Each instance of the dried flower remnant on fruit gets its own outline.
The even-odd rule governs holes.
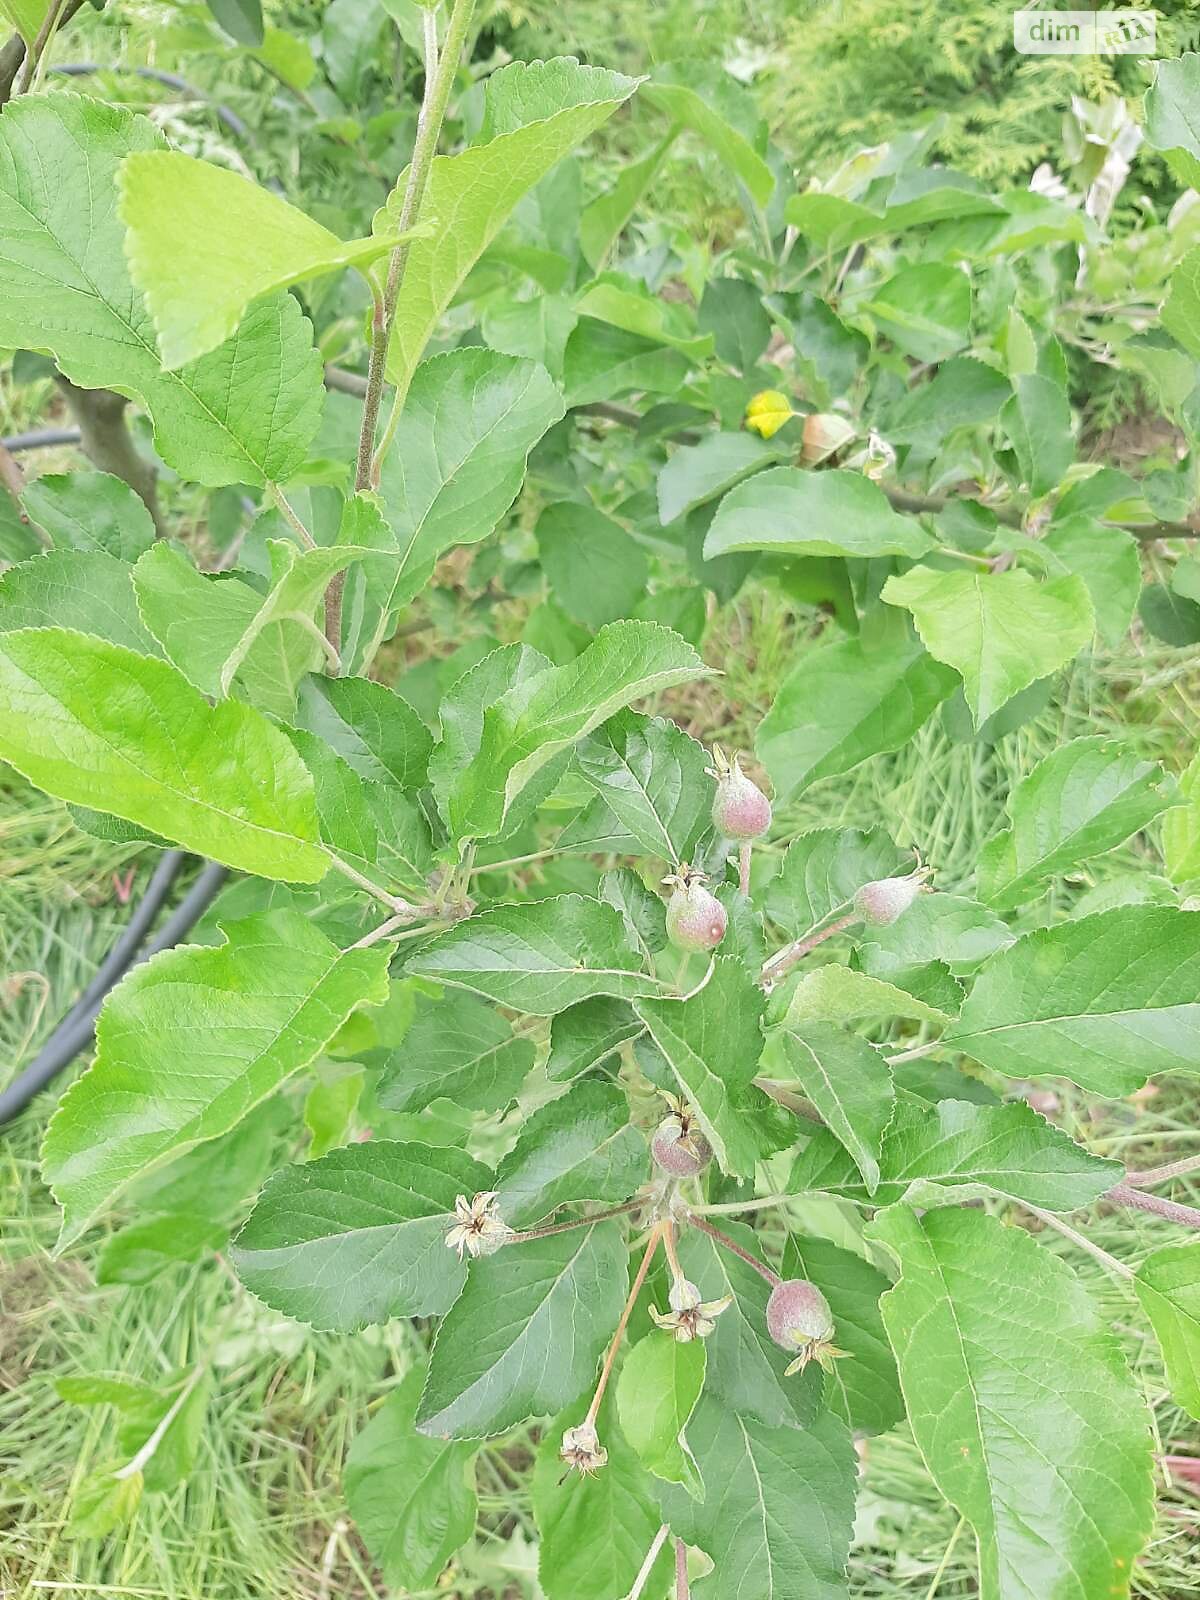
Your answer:
[[[777,391],[766,390],[758,393],[751,398],[746,407],[745,420],[748,429],[757,433],[764,439],[769,439],[785,425],[794,414],[788,397]]]
[[[861,469],[864,475],[873,481],[878,481],[895,470],[896,462],[896,452],[889,442],[876,431],[871,430],[868,435],[867,445],[861,459]]]
[[[703,1301],[698,1288],[688,1280],[680,1277],[673,1282],[669,1295],[670,1313],[661,1314],[655,1306],[649,1307],[651,1317],[659,1327],[672,1333],[676,1341],[683,1343],[706,1338],[714,1331],[716,1318],[724,1312],[732,1302],[732,1294],[710,1301]]]
[[[848,1353],[837,1349],[833,1344],[835,1326],[828,1302],[818,1288],[807,1280],[785,1280],[774,1287],[767,1304],[766,1317],[768,1332],[775,1343],[786,1351],[795,1353],[795,1358],[784,1371],[787,1376],[804,1369],[814,1359],[825,1371],[830,1371],[835,1360],[845,1358]]]
[[[801,459],[803,465],[808,466],[816,465],[841,449],[855,437],[855,428],[849,420],[835,413],[812,413],[804,419]]]
[[[497,1206],[497,1192],[483,1192],[475,1195],[470,1201],[463,1195],[458,1196],[455,1203],[456,1222],[447,1233],[445,1242],[448,1248],[455,1249],[461,1261],[465,1253],[475,1257],[491,1255],[513,1237],[513,1230],[501,1219]]]
[[[727,913],[725,908],[705,886],[706,876],[683,862],[677,872],[666,877],[663,882],[673,888],[666,912],[666,930],[673,944],[687,951],[701,952],[714,950],[724,938],[727,926]]]
[[[713,827],[726,839],[743,841],[758,838],[768,830],[772,817],[772,808],[767,796],[742,770],[738,756],[728,760],[720,746],[714,744],[712,752],[714,766],[705,770],[718,782],[712,806]]]
[[[651,1152],[656,1165],[671,1177],[691,1177],[701,1171],[712,1158],[711,1146],[692,1113],[683,1101],[672,1096],[666,1096],[671,1109],[668,1115],[660,1122],[651,1139]]]
[[[564,1432],[559,1454],[570,1470],[578,1471],[582,1476],[592,1476],[608,1462],[608,1451],[600,1445],[596,1428],[591,1422],[585,1422]]]
[[[887,926],[898,920],[925,888],[925,880],[929,874],[929,869],[921,867],[906,876],[872,881],[859,888],[852,899],[855,914],[869,926]]]

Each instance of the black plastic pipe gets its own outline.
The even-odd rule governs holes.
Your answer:
[[[233,136],[252,146],[257,142],[254,132],[235,112],[176,74],[159,69],[145,66],[130,67],[84,62],[51,66],[51,72],[68,77],[82,77],[110,71],[115,75],[132,72],[140,78],[159,83],[210,107],[219,120]]]
[[[166,919],[158,933],[143,946],[144,937],[164,903],[186,857],[174,850],[165,853],[131,919],[87,988],[41,1048],[34,1060],[0,1094],[0,1127],[20,1116],[36,1095],[49,1084],[93,1040],[96,1018],[108,993],[130,969],[185,938],[210,905],[228,876],[227,869],[212,862],[205,866],[176,910]]]

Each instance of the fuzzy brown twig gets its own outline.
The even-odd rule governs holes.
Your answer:
[[[30,519],[24,509],[21,498],[24,486],[24,473],[12,454],[0,444],[0,483],[16,503],[21,521],[27,525]]]
[[[96,467],[125,481],[141,498],[149,511],[160,538],[165,532],[157,495],[157,468],[136,450],[126,419],[127,398],[108,390],[79,388],[60,374],[57,382],[80,429],[82,449]]]
[[[1145,1212],[1190,1229],[1200,1229],[1200,1209],[1168,1200],[1126,1184],[1118,1184],[1104,1196],[1108,1201]]]
[[[26,45],[20,34],[13,34],[0,49],[0,109],[13,97],[14,88],[26,59]],[[81,9],[86,0],[67,0],[53,24],[55,34]],[[35,56],[31,65],[35,68],[41,52],[35,47]],[[48,34],[46,39],[41,41],[43,50],[49,42]],[[51,20],[54,14],[50,12],[47,21]]]

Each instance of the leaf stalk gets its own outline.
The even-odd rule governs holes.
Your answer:
[[[688,1220],[692,1225],[712,1238],[725,1249],[736,1256],[748,1265],[773,1287],[777,1287],[782,1281],[779,1275],[750,1252],[746,1250],[726,1234],[693,1211],[688,1211]]]
[[[612,1340],[607,1351],[597,1386],[585,1420],[585,1425],[595,1426],[596,1419],[630,1317],[665,1229],[665,1224],[659,1222],[652,1229],[640,1264]]]
[[[417,220],[423,202],[448,102],[475,8],[475,0],[454,0],[443,48],[439,58],[434,12],[424,10],[425,88],[409,170],[396,231],[406,235]],[[396,425],[391,419],[377,455],[375,441],[393,325],[411,247],[411,239],[405,238],[391,253],[384,290],[375,292],[372,319],[372,338],[356,463],[355,492],[377,488],[382,461]],[[335,574],[326,590],[325,629],[332,644],[340,650],[342,599],[346,574]],[[397,420],[407,385],[398,386],[391,416]]]

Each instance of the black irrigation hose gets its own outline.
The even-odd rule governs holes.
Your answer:
[[[167,919],[158,933],[142,949],[143,940],[162,908],[186,858],[180,850],[165,852],[130,920],[83,993],[27,1068],[0,1093],[0,1127],[12,1121],[92,1040],[96,1017],[107,994],[130,968],[184,939],[207,909],[227,878],[227,868],[207,863],[178,907]],[[131,69],[86,62],[57,65],[51,70],[65,77],[83,77],[107,71],[133,71],[137,77],[161,84],[211,108],[220,123],[234,137],[253,147],[257,142],[255,132],[234,111],[174,73],[143,65]],[[79,444],[81,436],[78,428],[49,428],[5,437],[0,442],[10,453]]]
[[[253,130],[234,112],[227,106],[210,98],[207,94],[176,74],[147,66],[125,67],[86,62],[58,65],[49,69],[54,73],[70,77],[82,77],[104,72],[111,72],[118,75],[132,71],[137,77],[162,84],[211,107],[218,119],[234,137],[250,145],[257,143]]]
[[[12,453],[77,444],[81,438],[80,430],[75,428],[50,428],[13,435],[0,438],[0,445]]]
[[[164,853],[153,874],[145,892],[121,934],[76,1003],[61,1021],[56,1032],[75,1022],[98,1000],[102,998],[131,963],[136,952],[148,933],[159,911],[167,899],[185,860],[183,851],[171,850]]]
[[[83,994],[25,1070],[0,1093],[0,1128],[14,1119],[92,1041],[96,1018],[108,992],[130,969],[151,956],[182,941],[209,907],[227,877],[227,868],[211,863],[205,866],[183,900],[154,937],[141,949],[142,940],[164,903],[185,859],[182,852],[170,850],[164,855],[130,921]]]

